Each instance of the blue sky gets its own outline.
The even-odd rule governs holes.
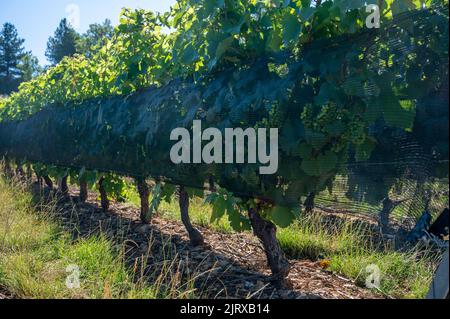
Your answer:
[[[53,35],[61,19],[70,15],[70,8],[73,8],[72,4],[76,5],[79,9],[79,25],[78,32],[84,32],[90,24],[103,21],[107,18],[111,20],[114,25],[118,23],[120,11],[124,7],[149,9],[160,12],[168,11],[171,5],[175,4],[176,0],[0,0],[0,24],[2,25],[6,22],[10,22],[14,24],[18,30],[20,37],[25,39],[25,47],[27,51],[31,51],[38,57],[41,64],[44,65],[48,63],[45,56],[46,45],[49,37]]]

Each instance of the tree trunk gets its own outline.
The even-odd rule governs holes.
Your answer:
[[[5,158],[4,165],[4,169],[5,177],[8,178],[12,178],[13,176],[13,172],[10,161],[9,159]]]
[[[44,187],[44,181],[42,177],[38,176],[37,179],[37,183],[39,187],[40,191],[42,191]]]
[[[24,169],[23,171],[23,166],[21,164],[17,164],[16,173],[17,176],[20,180],[24,181],[26,179],[26,175]]]
[[[44,179],[46,185],[51,189],[53,189],[53,182],[49,176],[48,175],[44,175],[42,178]]]
[[[104,185],[104,179],[105,178],[101,177],[98,183],[99,193],[100,191],[101,202],[101,206],[104,212],[107,212],[109,209],[110,204],[109,201]]]
[[[276,237],[277,228],[273,223],[262,218],[256,209],[250,208],[248,213],[254,233],[260,240],[264,248],[267,258],[268,264],[272,272],[273,280],[281,287],[288,285],[287,277],[290,270],[290,265]]]
[[[64,196],[68,195],[69,191],[67,181],[68,180],[68,176],[64,176],[64,177],[58,179],[58,193],[63,196]]]
[[[310,192],[307,197],[304,203],[305,210],[305,214],[310,214],[314,210],[315,204],[315,194],[314,192]]]
[[[36,177],[36,179],[37,183],[42,182],[43,182],[42,176],[34,169],[33,168],[33,172]]]
[[[30,164],[27,164],[26,167],[26,176],[27,180],[31,182],[32,180],[33,174],[32,169]]]
[[[379,214],[378,224],[382,234],[385,234],[389,232],[389,224],[390,216],[393,210],[399,205],[404,202],[408,200],[409,199],[404,199],[395,201],[391,199],[390,199],[388,195],[382,202],[383,207]]]
[[[148,185],[145,180],[146,179],[138,179],[136,180],[137,184],[137,188],[140,196],[140,201],[141,205],[140,210],[140,218],[142,222],[147,224],[150,223],[152,218],[149,206],[149,203],[150,189]]]
[[[449,210],[447,207],[438,217],[429,228],[429,233],[434,235],[443,240],[447,237],[449,236]]]
[[[87,201],[88,195],[88,183],[85,181],[80,181],[80,191],[79,196],[80,202],[85,203]]]
[[[216,192],[217,189],[216,188],[213,176],[209,176],[208,182],[209,186],[208,184],[209,188],[209,191],[214,192]]]
[[[182,185],[179,188],[179,203],[182,221],[189,235],[191,246],[199,246],[204,244],[204,239],[201,233],[195,228],[193,226],[190,220],[189,213],[189,196]]]

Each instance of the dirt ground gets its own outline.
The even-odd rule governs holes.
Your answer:
[[[289,277],[291,284],[290,289],[278,289],[271,283],[269,270],[264,252],[260,243],[251,233],[223,234],[198,226],[205,239],[206,245],[201,247],[191,247],[184,226],[180,222],[154,217],[151,224],[145,225],[140,222],[138,209],[130,205],[113,202],[108,213],[102,212],[94,194],[90,194],[87,203],[77,203],[77,192],[71,191],[70,198],[58,201],[55,218],[68,230],[72,231],[74,238],[91,236],[100,232],[110,238],[120,247],[124,247],[127,259],[136,271],[143,271],[150,279],[159,275],[161,265],[170,260],[174,260],[177,268],[183,276],[195,276],[195,286],[200,297],[204,298],[305,299],[370,299],[383,297],[369,290],[359,287],[351,280],[335,275],[321,267],[320,263],[307,260],[290,260],[291,270]]]

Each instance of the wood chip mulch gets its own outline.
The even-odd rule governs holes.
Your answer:
[[[290,289],[277,289],[271,282],[265,255],[261,245],[251,233],[229,234],[222,234],[206,228],[198,227],[205,239],[206,245],[201,247],[191,247],[184,227],[181,222],[155,217],[150,225],[144,225],[139,220],[139,211],[134,206],[113,202],[108,213],[103,213],[95,196],[91,193],[87,203],[76,203],[76,192],[71,192],[71,199],[59,202],[56,217],[67,230],[73,231],[74,238],[91,236],[100,232],[115,241],[119,247],[126,245],[126,253],[131,265],[145,264],[147,274],[151,277],[164,261],[175,258],[183,274],[195,274],[196,295],[205,298],[304,299],[367,299],[384,298],[381,295],[356,285],[353,281],[334,274],[322,267],[320,262],[305,260],[290,260],[291,270],[289,277],[291,284]]]

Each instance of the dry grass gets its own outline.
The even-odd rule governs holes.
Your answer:
[[[380,271],[380,284],[379,291],[385,295],[397,298],[424,298],[429,288],[438,260],[436,256],[422,249],[416,248],[406,251],[397,251],[387,244],[381,245],[372,241],[373,234],[365,227],[345,220],[331,226],[325,226],[320,214],[313,214],[298,221],[295,225],[279,231],[278,238],[285,252],[293,258],[305,258],[315,260],[323,260],[329,270],[355,280],[361,286],[365,286],[365,281],[369,274],[365,269],[371,265],[375,265]]]
[[[303,218],[290,227],[278,231],[277,237],[283,249],[290,258],[317,260],[324,260],[328,269],[336,273],[355,280],[361,286],[365,287],[365,279],[367,278],[366,267],[370,265],[377,265],[381,272],[380,292],[388,296],[399,298],[424,298],[429,288],[436,267],[439,261],[437,257],[415,248],[409,251],[400,252],[387,245],[381,247],[372,243],[371,238],[372,234],[361,224],[357,226],[349,221],[343,220],[332,227],[326,226],[320,214],[313,214]],[[205,204],[200,198],[193,198],[190,204],[190,215],[193,223],[223,233],[234,233],[226,217],[215,223],[210,222],[212,207]],[[178,204],[174,199],[171,203],[162,203],[158,212],[162,217],[176,220],[180,219]],[[131,188],[128,192],[130,200],[133,204],[139,205],[139,198]]]
[[[103,236],[99,236],[73,241],[49,215],[54,206],[50,205],[37,213],[32,204],[31,196],[23,185],[7,182],[0,177],[0,285],[18,297],[29,298],[192,298],[199,297],[193,285],[196,274],[187,279],[182,276],[182,268],[175,257],[171,255],[164,264],[158,265],[158,273],[148,275],[145,271],[147,265],[140,263],[130,269],[124,259],[124,247],[119,247]],[[428,290],[437,262],[437,258],[416,249],[404,252],[398,252],[387,246],[383,247],[373,245],[366,228],[344,221],[326,228],[320,215],[313,214],[298,221],[294,225],[278,231],[278,238],[283,249],[292,258],[318,260],[322,260],[328,270],[355,280],[359,285],[364,286],[367,276],[366,267],[373,264],[381,270],[381,282],[380,291],[387,295],[398,298],[423,298]],[[234,232],[225,217],[217,223],[210,223],[212,208],[200,199],[192,199],[190,208],[191,218],[194,223],[222,233]],[[81,289],[67,289],[65,282],[68,274],[65,270],[69,264],[77,264],[81,270]],[[165,218],[179,220],[179,209],[176,201],[161,204],[158,214]],[[128,192],[129,200],[136,205],[140,202],[137,195],[131,188]]]
[[[18,183],[6,181],[0,175],[0,286],[18,298],[104,298],[108,299],[137,298],[151,299],[156,298],[168,298],[172,299],[195,298],[196,294],[193,284],[195,273],[190,279],[182,276],[180,266],[173,258],[162,263],[157,274],[148,274],[143,270],[146,266],[143,262],[131,269],[124,257],[124,247],[119,247],[104,236],[100,235],[73,241],[68,231],[64,231],[50,216],[54,205],[50,205],[43,209],[36,210],[32,203],[32,198],[25,186]],[[66,281],[71,272],[66,272],[68,265],[76,265],[79,269],[80,288],[70,289],[66,286]]]

